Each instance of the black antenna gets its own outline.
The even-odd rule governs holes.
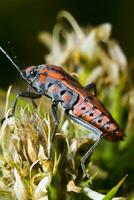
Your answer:
[[[17,65],[6,52],[0,45],[0,51],[2,51],[2,52],[7,58],[15,67],[22,77],[25,79],[25,76],[24,78],[23,73]]]

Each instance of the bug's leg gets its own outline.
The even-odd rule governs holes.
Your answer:
[[[83,126],[89,130],[94,132],[95,134],[99,136],[99,138],[94,144],[86,153],[82,158],[81,161],[81,165],[83,173],[84,174],[86,174],[87,178],[89,178],[89,174],[86,173],[85,162],[87,158],[91,155],[93,151],[97,146],[100,142],[103,137],[102,132],[91,124],[89,123],[88,123],[80,118],[77,117],[69,113],[69,111],[65,111],[66,115],[71,119],[77,123]]]
[[[97,93],[96,84],[92,82],[92,83],[87,84],[85,87],[86,90],[89,91],[93,89],[94,91],[94,95],[97,96]]]
[[[41,98],[42,95],[40,94],[38,94],[30,92],[24,92],[17,94],[12,110],[10,117],[11,116],[13,116],[15,112],[16,107],[19,97],[29,98],[32,99],[36,99]]]
[[[23,92],[19,94],[17,94],[13,107],[11,115],[12,117],[14,115],[16,107],[19,97],[28,98],[32,99],[36,99],[41,98],[42,95],[40,94],[29,92]]]
[[[31,99],[33,107],[35,108],[33,109],[37,109],[37,105],[34,100],[35,99]],[[30,89],[32,89],[30,85],[28,85],[28,89],[27,87],[28,92],[32,92],[32,90]]]
[[[54,122],[54,128],[51,139],[50,144],[50,152],[48,154],[48,158],[52,157],[51,156],[52,150],[52,146],[54,141],[55,135],[59,122],[59,120],[57,114],[57,107],[59,102],[57,101],[53,101],[52,104],[51,109],[52,115]]]
[[[86,174],[86,170],[85,163],[88,157],[89,158],[90,157],[94,150],[98,145],[101,141],[103,137],[103,136],[102,134],[99,138],[89,149],[81,159],[81,165],[83,173],[84,174],[87,176],[88,179],[90,176],[87,172]]]
[[[33,99],[41,98],[42,95],[40,94],[38,94],[30,92],[23,92],[19,94],[17,94],[14,104],[13,103],[13,107],[11,113],[8,117],[8,118],[13,116],[15,112],[16,107],[19,97],[21,97]],[[6,120],[5,119],[4,117],[1,121],[1,124],[4,124],[2,123]]]

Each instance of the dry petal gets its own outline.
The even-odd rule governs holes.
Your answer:
[[[69,192],[74,191],[72,192],[80,193],[81,191],[81,187],[76,186],[73,180],[69,181],[69,182],[67,186],[67,191]]]
[[[27,200],[27,192],[23,182],[17,170],[14,168],[13,172],[15,177],[14,190],[15,193],[18,200]]]

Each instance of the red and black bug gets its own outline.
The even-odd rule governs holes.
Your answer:
[[[23,97],[34,99],[40,98],[41,96],[45,95],[51,99],[52,103],[52,115],[54,119],[55,125],[54,132],[52,138],[52,142],[53,142],[57,126],[59,122],[57,114],[57,107],[60,102],[65,111],[65,113],[69,118],[83,126],[89,130],[93,131],[95,134],[99,135],[99,139],[89,150],[81,159],[81,165],[84,172],[85,170],[85,164],[84,166],[85,161],[99,142],[104,138],[110,141],[116,141],[123,140],[124,134],[110,114],[98,99],[96,96],[90,93],[90,89],[94,88],[96,94],[95,84],[91,83],[84,87],[63,70],[63,68],[54,65],[44,64],[37,66],[31,66],[26,69],[21,71],[20,69],[10,57],[3,49],[1,46],[0,49],[12,63],[16,68],[19,72],[21,76],[36,93],[30,92],[24,92],[17,95],[16,98],[11,115],[14,115],[17,101],[20,96]]]

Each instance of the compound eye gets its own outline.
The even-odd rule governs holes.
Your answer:
[[[37,70],[35,69],[33,69],[30,73],[31,76],[34,77],[37,75]]]

